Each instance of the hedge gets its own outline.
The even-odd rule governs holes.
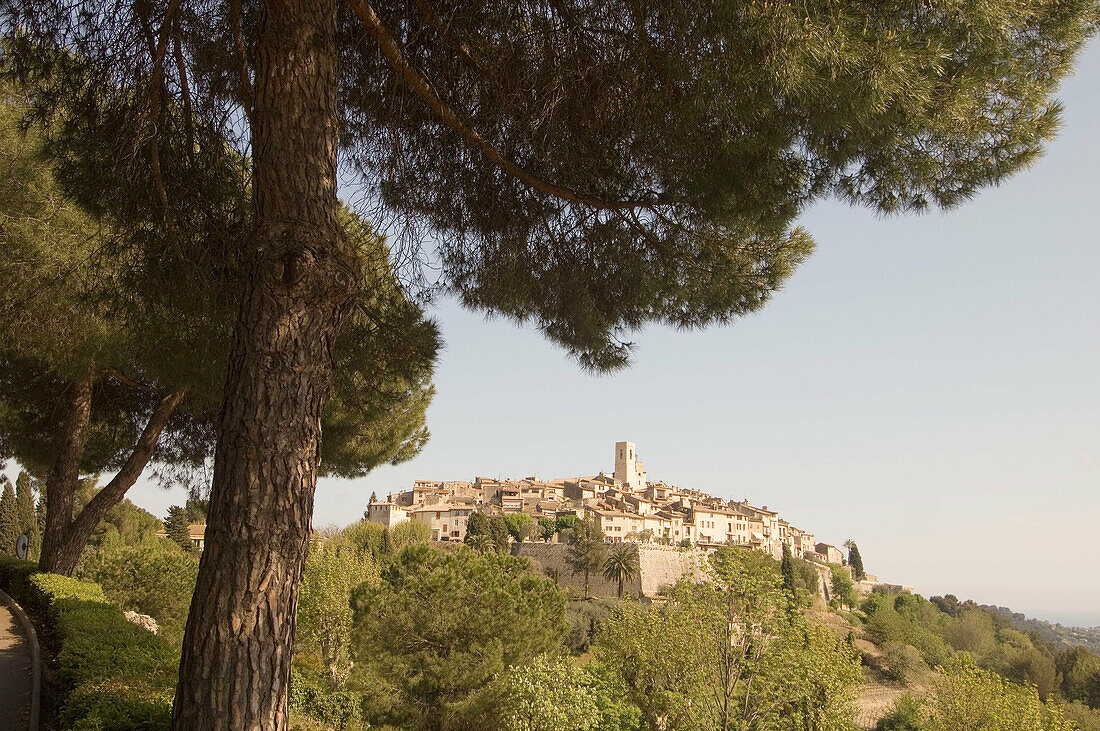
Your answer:
[[[100,585],[59,575],[36,573],[32,563],[0,557],[0,586],[37,617],[49,634],[51,649],[56,653],[57,715],[62,727],[87,731],[153,731],[170,727],[172,699],[177,676],[178,656],[163,639],[126,620],[121,610],[108,603]]]

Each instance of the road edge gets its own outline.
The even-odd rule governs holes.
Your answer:
[[[29,731],[38,731],[39,725],[41,685],[41,651],[35,628],[23,610],[17,602],[0,589],[0,601],[7,606],[23,627],[30,641],[32,658],[32,681]]]

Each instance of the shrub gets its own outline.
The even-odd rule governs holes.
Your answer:
[[[353,692],[336,690],[320,676],[309,673],[298,667],[293,667],[288,701],[289,707],[330,728],[343,729],[359,721],[361,716],[360,707],[362,699],[360,695]]]
[[[892,642],[884,648],[885,660],[885,672],[888,677],[899,682],[904,682],[913,678],[924,666],[921,656],[917,649],[909,645],[901,645]]]
[[[875,731],[922,731],[922,722],[924,715],[924,708],[921,700],[908,694],[899,698],[885,716],[879,720],[875,727]]]
[[[163,639],[127,621],[120,610],[108,603],[99,584],[53,574],[31,573],[23,566],[6,566],[1,570],[5,581],[20,587],[17,597],[21,604],[43,621],[49,643],[56,650],[57,712],[62,727],[87,731],[151,731],[169,727],[179,657]]]

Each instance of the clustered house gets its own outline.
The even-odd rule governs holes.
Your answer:
[[[430,528],[434,539],[442,541],[463,541],[469,516],[475,511],[491,515],[524,513],[535,519],[565,515],[597,519],[609,543],[628,541],[707,548],[726,544],[759,548],[778,558],[785,543],[795,555],[831,563],[843,563],[843,554],[836,547],[816,542],[815,536],[794,526],[766,506],[755,506],[747,500],[725,500],[702,492],[648,480],[633,442],[616,443],[614,473],[599,472],[596,476],[542,480],[532,477],[516,480],[478,477],[471,481],[415,481],[411,489],[389,495],[386,501],[371,502],[366,512],[367,519],[391,527],[406,520],[421,522]]]

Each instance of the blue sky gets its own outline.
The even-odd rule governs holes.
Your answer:
[[[654,327],[637,334],[636,362],[629,370],[610,376],[587,375],[536,333],[441,303],[434,312],[447,341],[436,379],[438,394],[428,414],[433,440],[416,460],[354,481],[324,480],[318,489],[315,524],[346,524],[360,515],[370,494],[400,490],[417,478],[454,479],[490,476],[574,476],[611,468],[614,441],[634,440],[651,478],[764,504],[831,544],[856,538],[869,571],[890,582],[911,584],[926,595],[948,592],[1064,623],[1100,625],[1100,574],[1094,563],[1100,532],[1100,205],[1100,93],[1100,47],[1094,43],[1060,95],[1066,107],[1062,133],[1037,165],[955,211],[891,219],[831,202],[815,206],[801,220],[818,241],[818,250],[765,310],[730,326],[689,333]],[[141,483],[130,497],[159,515],[182,496]]]

